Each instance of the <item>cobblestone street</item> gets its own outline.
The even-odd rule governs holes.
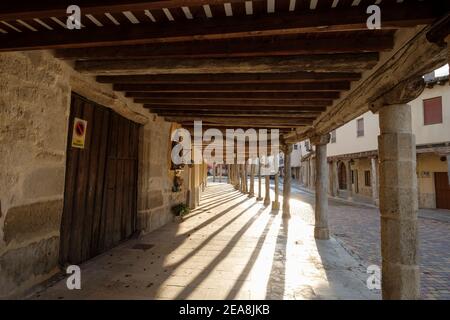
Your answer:
[[[352,204],[338,200],[330,199],[329,204],[329,222],[330,230],[335,238],[349,251],[360,258],[365,265],[375,264],[381,266],[380,239],[380,216],[378,208],[364,205]],[[421,272],[421,299],[450,299],[450,219],[437,219],[433,217],[434,210],[419,210],[419,225]],[[292,190],[292,198],[296,207],[300,207],[300,217],[309,223],[314,223],[314,195],[301,189],[294,183]]]

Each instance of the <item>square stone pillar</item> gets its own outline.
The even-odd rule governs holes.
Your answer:
[[[255,165],[252,160],[252,163],[250,165],[250,182],[249,197],[254,197],[254,185]]]
[[[316,159],[311,157],[310,160],[310,189],[315,189],[316,181],[316,174],[315,163]]]
[[[189,168],[190,172],[190,174],[189,181],[190,179],[189,198],[189,208],[191,209],[195,209],[197,205],[197,197],[196,193],[197,189],[196,184],[196,170],[195,165],[193,165]]]
[[[271,202],[270,195],[270,177],[269,175],[265,175],[265,191],[264,206],[269,206]]]
[[[244,181],[243,188],[243,192],[247,194],[248,192],[248,163],[246,162],[243,166],[243,172],[244,176],[243,177]]]
[[[373,203],[377,206],[379,202],[378,197],[378,180],[377,159],[376,157],[372,157],[371,160],[371,179],[372,197]]]
[[[351,160],[347,160],[345,161],[346,169],[346,179],[348,196],[347,197],[348,200],[352,200],[353,196],[353,190],[352,177]]]
[[[291,183],[292,178],[291,165],[291,155],[293,148],[292,144],[287,144],[282,146],[281,150],[283,151],[284,155],[284,169],[283,192],[283,201],[282,214],[283,218],[290,218],[290,205]]]
[[[418,257],[418,232],[417,227],[418,197],[416,167],[416,149],[415,138],[412,133],[411,122],[411,107],[405,104],[383,106],[380,110],[379,115],[380,134],[378,141],[380,168],[380,189],[379,194],[381,218],[382,285],[382,293],[383,299],[418,299],[420,295]]]
[[[327,135],[311,137],[311,142],[316,146],[316,169],[315,180],[316,184],[315,189],[315,221],[314,234],[316,239],[325,240],[329,240],[328,213],[328,195],[327,191],[328,187],[328,175],[327,152],[327,145],[330,140],[330,134]]]
[[[258,196],[256,200],[258,201],[262,201],[263,200],[262,195],[262,185],[261,168],[261,161],[259,157],[258,162]]]
[[[272,203],[272,210],[276,211],[280,209],[279,194],[279,172],[277,172],[274,177],[274,184],[275,184],[274,188],[275,193],[274,200]]]
[[[237,164],[235,165],[236,179],[235,189],[240,191],[241,189],[241,172],[240,174],[241,165]]]
[[[338,196],[339,183],[338,170],[338,161],[333,161],[331,166],[332,170],[332,194],[334,197]]]

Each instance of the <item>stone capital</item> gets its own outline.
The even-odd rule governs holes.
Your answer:
[[[324,135],[317,135],[310,137],[310,140],[313,145],[325,145],[329,143],[330,141],[330,134],[326,134]]]
[[[389,90],[385,92],[380,96],[374,100],[369,103],[369,108],[373,113],[377,112],[385,106],[406,104],[420,96],[425,88],[425,82],[423,78],[419,77],[418,78],[408,79],[399,83],[395,86]]]

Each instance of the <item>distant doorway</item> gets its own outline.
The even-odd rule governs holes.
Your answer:
[[[450,187],[448,178],[448,174],[445,172],[436,172],[435,175],[435,180],[436,202],[436,208],[443,209],[449,209],[450,211]]]

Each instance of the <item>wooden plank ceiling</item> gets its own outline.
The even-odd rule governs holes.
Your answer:
[[[285,133],[302,126],[310,126],[318,116],[332,106],[334,101],[351,88],[351,83],[361,79],[361,74],[377,65],[381,52],[393,50],[396,30],[434,22],[448,10],[447,1],[391,0],[190,0],[140,1],[136,0],[78,1],[43,0],[39,1],[1,1],[0,6],[0,51],[53,49],[56,57],[74,61],[75,68],[81,72],[97,76],[98,83],[111,83],[114,88],[169,121],[177,122],[190,129],[194,120],[202,120],[206,127],[227,128],[232,127],[279,128]],[[79,4],[82,14],[82,30],[68,30],[65,26],[67,5]],[[382,13],[382,30],[367,30],[367,6],[378,3]]]

